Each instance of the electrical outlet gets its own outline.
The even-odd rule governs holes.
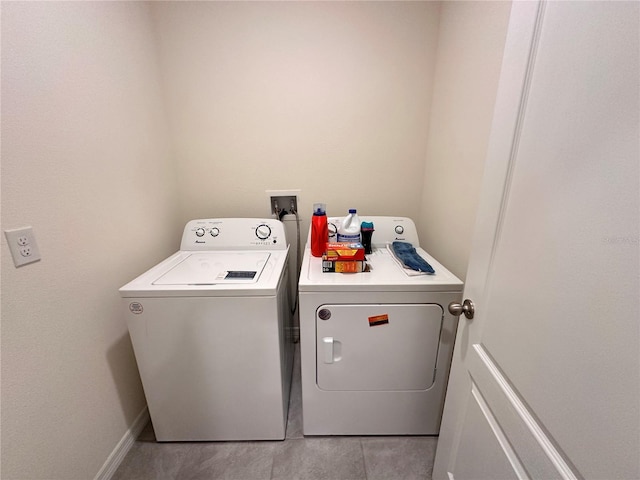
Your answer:
[[[5,234],[7,241],[10,250],[16,267],[35,262],[40,260],[41,258],[32,227],[28,226],[20,229],[5,230]]]

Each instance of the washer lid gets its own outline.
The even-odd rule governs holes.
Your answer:
[[[196,253],[189,255],[183,260],[151,283],[155,285],[205,285],[228,284],[249,284],[257,282],[270,256],[268,252],[233,252],[217,253],[207,252],[206,254]]]

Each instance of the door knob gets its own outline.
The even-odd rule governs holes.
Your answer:
[[[452,302],[448,305],[448,309],[451,314],[455,316],[460,316],[463,312],[467,319],[473,319],[475,310],[475,307],[472,301],[466,298],[462,304],[454,302]]]

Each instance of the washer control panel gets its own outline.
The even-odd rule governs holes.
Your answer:
[[[253,249],[266,250],[274,249],[278,250],[287,248],[284,226],[280,221],[273,219],[243,218],[219,218],[215,219],[198,219],[189,221],[186,225],[183,234],[180,250],[249,250]]]

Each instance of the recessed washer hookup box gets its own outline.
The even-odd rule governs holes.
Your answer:
[[[323,256],[323,261],[363,261],[365,258],[365,253],[364,246],[360,243],[340,243],[328,242],[326,248],[326,252]]]

